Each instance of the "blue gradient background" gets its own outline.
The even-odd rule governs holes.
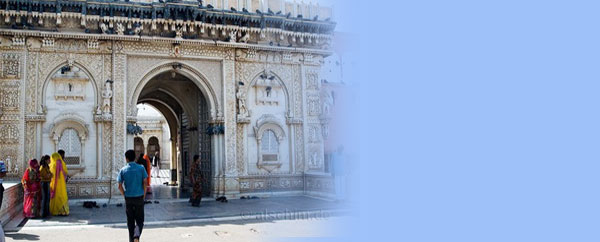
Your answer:
[[[379,1],[359,3],[351,1],[338,2],[338,13],[342,15],[340,27],[359,33],[362,69],[355,77],[359,83],[360,103],[355,116],[361,123],[352,132],[360,133],[360,202],[356,209],[361,217],[346,227],[346,236],[338,241],[600,241],[600,149],[600,1],[475,1],[455,0],[451,1]]]

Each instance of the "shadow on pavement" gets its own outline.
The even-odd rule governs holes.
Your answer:
[[[14,240],[20,240],[31,241],[35,241],[40,240],[38,235],[27,234],[23,233],[5,233],[5,237],[10,238]]]

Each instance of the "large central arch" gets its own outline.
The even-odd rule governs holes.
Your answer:
[[[214,120],[218,117],[222,117],[221,105],[219,104],[217,96],[208,79],[206,76],[194,68],[184,63],[168,61],[157,65],[145,74],[138,83],[130,100],[130,107],[134,107],[138,102],[141,93],[146,84],[158,75],[169,72],[169,73],[174,71],[178,74],[184,76],[194,83],[199,89],[207,100],[210,109],[210,119]]]
[[[143,76],[136,86],[129,102],[130,107],[135,108],[137,104],[144,103],[154,106],[165,117],[170,131],[172,144],[171,165],[172,183],[177,183],[181,189],[190,187],[188,173],[190,169],[193,155],[199,155],[202,163],[201,171],[207,182],[203,182],[203,196],[211,196],[213,189],[214,163],[211,153],[213,144],[210,137],[206,131],[209,124],[221,116],[217,96],[205,76],[193,68],[185,64],[176,62],[166,62],[158,65]]]

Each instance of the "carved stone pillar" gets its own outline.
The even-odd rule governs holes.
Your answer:
[[[229,55],[226,54],[226,57],[223,61],[223,67],[224,101],[224,124],[225,128],[224,135],[224,149],[223,151],[225,155],[225,195],[235,195],[240,193],[237,165],[236,144],[236,131],[237,125],[236,118],[237,114],[236,105],[236,91],[235,70],[235,63],[233,60],[233,53]],[[230,52],[234,50],[226,50]],[[229,59],[227,56],[232,56]]]
[[[113,141],[114,147],[111,178],[112,182],[112,196],[119,194],[118,187],[116,181],[118,171],[126,164],[124,155],[126,148],[126,117],[127,113],[126,96],[126,82],[127,60],[126,55],[122,54],[117,48],[118,46],[117,42],[113,42],[113,52],[112,56],[113,60],[113,86],[114,92],[112,106],[113,112]]]

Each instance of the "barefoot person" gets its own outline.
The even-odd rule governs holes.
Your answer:
[[[49,167],[50,171],[53,175],[50,185],[50,211],[51,215],[60,215],[64,216],[69,215],[69,211],[68,198],[66,188],[66,180],[68,176],[68,171],[65,163],[62,157],[59,153],[53,153],[50,158],[51,161]]]
[[[192,184],[193,188],[192,193],[190,199],[191,204],[192,202],[192,206],[198,207],[200,205],[202,194],[202,182],[204,182],[204,178],[202,177],[201,170],[201,162],[199,158],[199,155],[194,155],[193,160],[193,162],[190,171],[190,180]]]
[[[153,177],[155,173],[156,174],[155,177],[160,178],[160,169],[159,167],[160,163],[159,153],[157,150],[152,158],[152,171]]]
[[[26,170],[22,178],[22,182],[24,190],[23,212],[24,218],[34,218],[40,216],[40,200],[41,196],[40,191],[41,191],[39,167],[38,162],[35,158],[29,161],[29,166]]]
[[[144,166],[146,170],[147,174],[147,192],[148,194],[152,194],[151,184],[151,162],[149,157],[146,153],[143,157],[146,163],[145,163],[146,165]]]
[[[50,184],[53,176],[50,170],[49,164],[50,160],[50,156],[44,155],[40,161],[40,167],[39,172],[40,170],[41,186],[41,206],[40,204],[41,217],[44,218],[48,217],[50,214]]]
[[[144,220],[144,201],[146,193],[147,182],[146,178],[148,177],[147,172],[143,166],[136,164],[135,160],[136,158],[134,150],[128,150],[125,154],[127,164],[120,171],[117,178],[117,182],[119,183],[119,190],[124,197],[126,205],[127,225],[129,233],[129,242],[138,242],[142,232]]]

